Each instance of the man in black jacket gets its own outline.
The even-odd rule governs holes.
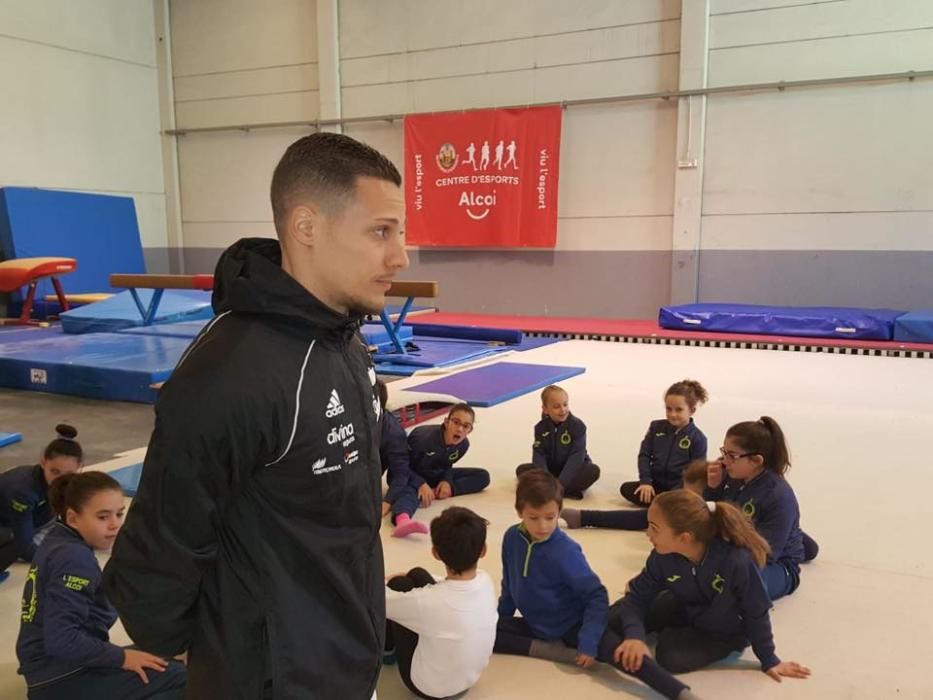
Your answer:
[[[381,489],[377,423],[380,411],[371,359],[357,332],[362,314],[380,311],[394,274],[408,265],[402,237],[404,202],[397,168],[376,151],[343,135],[321,133],[302,138],[288,148],[272,176],[271,200],[278,239],[243,239],[229,248],[217,263],[213,301],[216,316],[187,350],[160,394],[140,487],[104,575],[108,592],[130,636],[142,647],[167,656],[188,651],[188,697],[197,700],[370,699],[379,673],[384,632],[384,567],[379,533]]]

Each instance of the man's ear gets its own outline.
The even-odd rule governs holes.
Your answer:
[[[323,217],[320,211],[313,206],[305,205],[298,205],[290,212],[288,220],[288,235],[298,244],[305,247],[313,247],[319,240],[323,226]]]

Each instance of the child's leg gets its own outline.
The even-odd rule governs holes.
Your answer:
[[[573,663],[576,657],[576,649],[565,646],[561,641],[546,641],[535,638],[528,624],[521,618],[500,618],[497,625],[494,653],[516,655],[543,659],[565,663]]]
[[[620,488],[620,494],[627,500],[635,505],[642,507],[647,507],[647,504],[643,503],[640,498],[635,492],[642,484],[636,480],[631,482],[624,482]]]
[[[425,534],[429,531],[426,524],[413,520],[412,516],[417,509],[418,505],[417,493],[413,487],[407,486],[400,492],[392,506],[392,522],[396,526],[393,532],[393,537],[404,537],[416,533]]]
[[[762,578],[764,582],[770,598],[773,602],[781,598],[794,592],[799,584],[799,574],[781,562],[774,562],[772,561],[767,563],[761,571]]]
[[[690,688],[665,671],[652,657],[645,657],[639,670],[631,673],[624,670],[621,664],[615,662],[614,657],[615,650],[622,642],[622,637],[608,627],[600,640],[596,658],[600,661],[609,664],[627,674],[635,677],[665,697],[673,700],[684,697],[683,693]],[[571,647],[577,647],[579,626],[564,637],[564,642]]]
[[[480,492],[486,488],[490,482],[490,478],[489,474],[486,470],[477,468],[453,468],[454,481],[452,488],[453,495],[457,496]]]
[[[669,672],[674,674],[689,673],[706,667],[747,646],[744,639],[739,638],[727,640],[703,632],[689,626],[664,628],[659,633],[655,656],[658,664]]]
[[[646,510],[623,509],[606,511],[590,510],[579,510],[564,508],[561,515],[567,523],[569,528],[590,527],[635,531],[646,530],[648,526]]]
[[[807,562],[811,561],[816,558],[819,552],[819,546],[817,542],[805,532],[801,532],[802,536],[804,552],[804,561]]]
[[[590,463],[584,463],[579,469],[572,482],[568,484],[565,490],[565,494],[572,497],[577,496],[582,497],[583,492],[594,484],[600,478],[600,469],[597,465]]]
[[[136,673],[120,669],[106,668],[90,668],[57,681],[28,691],[28,700],[57,700],[61,698],[72,700],[98,700],[102,698],[118,698],[128,700],[183,700],[186,681],[186,670],[184,665],[173,660],[163,672],[147,671],[148,684],[144,684]]]
[[[390,620],[387,625],[387,632],[391,634],[394,640],[399,672],[401,678],[406,687],[417,696],[429,700],[434,700],[430,696],[423,694],[414,684],[411,678],[411,665],[415,651],[419,642],[419,636],[411,630]]]

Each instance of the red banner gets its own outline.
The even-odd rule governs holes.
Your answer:
[[[408,244],[423,246],[490,247],[554,247],[556,242],[559,157],[562,110],[560,105],[536,108],[480,111],[409,116],[405,118],[405,185],[407,212],[406,235]]]

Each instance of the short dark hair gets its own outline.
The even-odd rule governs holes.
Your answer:
[[[270,195],[276,231],[280,236],[284,231],[288,214],[294,206],[296,197],[310,197],[330,215],[340,212],[355,192],[358,177],[372,177],[401,185],[401,175],[393,163],[377,150],[345,135],[325,132],[319,132],[302,138],[290,145],[276,166],[272,179]]]
[[[516,511],[520,513],[527,505],[536,508],[541,508],[551,502],[557,502],[558,509],[562,509],[563,495],[563,488],[559,481],[549,472],[543,469],[536,468],[527,470],[519,477],[516,492],[516,499],[515,503]]]
[[[430,530],[432,544],[442,562],[456,574],[475,568],[486,542],[487,528],[487,521],[469,509],[457,505],[445,509],[440,515],[431,521]]]

